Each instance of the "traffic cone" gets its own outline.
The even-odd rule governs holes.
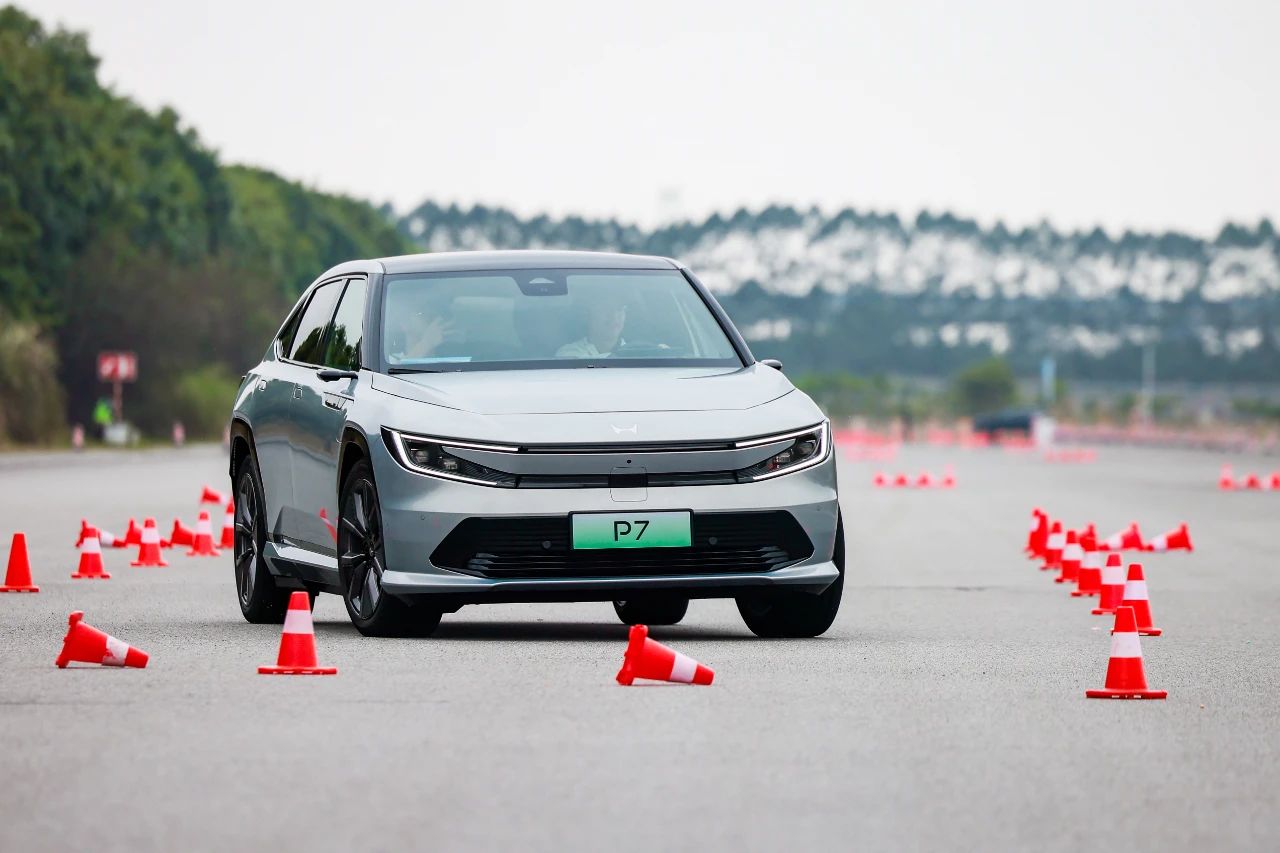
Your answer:
[[[101,554],[101,545],[96,529],[91,527],[90,532],[84,539],[80,547],[80,557],[77,572],[69,576],[74,579],[108,579],[112,576],[105,572]]]
[[[283,626],[277,664],[273,666],[259,666],[258,674],[309,675],[332,675],[337,673],[337,667],[318,667],[310,600],[307,592],[297,589],[291,595]]]
[[[154,518],[146,518],[141,532],[138,557],[130,565],[136,567],[142,566],[147,567],[164,567],[168,565],[161,555],[160,548],[160,539]]]
[[[1236,486],[1231,465],[1223,465],[1220,470],[1220,474],[1218,484],[1220,490],[1225,491],[1234,490]]]
[[[1250,490],[1259,490],[1262,488],[1262,484],[1260,476],[1254,472],[1246,476],[1243,488]]]
[[[1128,528],[1112,535],[1105,540],[1106,550],[1112,551],[1133,550],[1146,550],[1137,522],[1131,522]]]
[[[231,498],[214,489],[206,484],[203,488],[199,503],[203,504],[208,503],[208,504],[225,505]]]
[[[715,674],[711,669],[676,651],[648,637],[648,628],[644,625],[633,625],[630,630],[628,646],[624,654],[623,664],[616,677],[618,684],[630,686],[636,678],[703,685],[711,685]]]
[[[922,472],[916,480],[915,485],[921,488],[929,488],[934,484],[931,475],[927,472]]]
[[[1101,577],[1098,606],[1090,612],[1095,615],[1113,614],[1121,604],[1124,598],[1125,574],[1119,554],[1109,554],[1105,565],[1101,570]]]
[[[83,611],[75,611],[69,615],[69,627],[62,650],[55,663],[58,668],[65,668],[69,662],[80,662],[115,667],[145,668],[149,659],[148,654],[83,622]]]
[[[1149,550],[1160,552],[1182,550],[1190,552],[1194,550],[1189,534],[1188,525],[1184,522],[1177,529],[1153,538],[1149,545]]]
[[[186,528],[179,519],[175,519],[171,535],[167,540],[162,541],[162,547],[174,547],[183,546],[188,548],[194,546],[195,540],[195,532],[189,528]]]
[[[956,479],[952,467],[948,464],[945,468],[939,485],[943,488],[954,488],[956,485]]]
[[[1079,543],[1077,531],[1072,530],[1066,532],[1066,542],[1060,562],[1060,575],[1055,579],[1055,583],[1074,582],[1078,576],[1085,553]]]
[[[1269,483],[1270,489],[1276,491],[1280,491],[1280,471],[1276,471],[1271,474]]]
[[[893,485],[896,487],[905,487],[909,486],[909,479],[905,473],[900,473],[894,478]]]
[[[12,539],[12,543],[7,563],[7,567],[4,585],[0,587],[0,593],[34,593],[39,592],[39,588],[32,584],[32,579],[25,534],[21,532],[15,532]]]
[[[119,549],[126,547],[126,539],[99,528],[98,531],[99,540],[102,547]]]
[[[1070,593],[1074,597],[1092,596],[1100,594],[1102,565],[1102,553],[1093,548],[1085,554],[1085,561],[1077,574],[1077,588]],[[1111,555],[1118,559],[1120,555]],[[1095,544],[1090,539],[1090,545]]]
[[[235,522],[234,505],[233,500],[228,500],[225,506],[224,519],[219,545],[223,549],[232,549],[234,545]]]
[[[1047,536],[1048,530],[1048,522],[1047,515],[1039,508],[1033,508],[1032,513],[1031,523],[1029,528],[1027,542],[1023,550],[1033,559],[1041,555],[1044,545],[1044,540]]]
[[[1066,538],[1060,521],[1053,521],[1049,534],[1046,540],[1042,569],[1051,571],[1058,568],[1066,542]]]
[[[138,526],[135,519],[130,518],[125,536],[125,542],[126,546],[135,547],[141,545],[142,530]]]
[[[80,530],[74,548],[79,549],[88,533],[91,528],[86,519],[82,518]]]
[[[1104,689],[1086,691],[1086,698],[1142,699],[1165,699],[1168,691],[1148,689],[1142,659],[1141,645],[1133,608],[1121,605],[1117,610],[1112,635],[1112,645]]]
[[[873,478],[873,485],[878,488],[882,488],[888,485],[888,479],[883,472],[877,472]]]
[[[221,554],[213,547],[211,521],[207,511],[200,511],[198,518],[193,545],[186,556],[218,556]]]
[[[1129,566],[1121,607],[1129,607],[1133,609],[1137,624],[1137,631],[1144,636],[1160,636],[1163,630],[1154,626],[1149,601],[1149,595],[1142,565],[1138,563],[1134,563]]]

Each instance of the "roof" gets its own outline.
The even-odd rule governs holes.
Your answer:
[[[378,259],[384,270],[388,274],[421,272],[526,269],[678,269],[679,265],[670,259],[663,257],[604,252],[511,250],[501,251],[446,252],[389,257]]]

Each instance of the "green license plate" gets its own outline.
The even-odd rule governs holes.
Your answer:
[[[573,549],[688,547],[691,545],[691,514],[686,511],[671,512],[605,513],[572,514],[571,519]]]

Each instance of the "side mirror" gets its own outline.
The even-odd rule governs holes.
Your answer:
[[[783,371],[783,365],[781,360],[769,358],[760,360],[761,364],[765,365],[781,372]]]
[[[354,379],[358,378],[358,372],[356,371],[333,368],[319,368],[316,372],[317,377],[322,381],[328,382],[346,379]]]

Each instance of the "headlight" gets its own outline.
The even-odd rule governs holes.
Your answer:
[[[819,464],[827,458],[829,447],[829,422],[824,422],[816,427],[767,437],[736,442],[735,447],[747,447],[771,444],[790,439],[791,443],[788,447],[756,465],[735,472],[739,481],[757,481],[795,472]]]
[[[384,428],[383,433],[390,447],[402,465],[416,472],[445,479],[497,487],[515,488],[517,479],[516,475],[496,470],[460,457],[449,452],[448,448],[467,448],[508,452],[516,452],[518,448],[450,441],[402,433]]]

